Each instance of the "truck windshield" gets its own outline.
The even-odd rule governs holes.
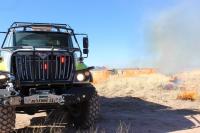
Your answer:
[[[63,47],[72,48],[72,44],[71,37],[69,34],[65,33],[46,32],[45,32],[16,32],[14,33],[13,46],[26,46],[43,47]]]

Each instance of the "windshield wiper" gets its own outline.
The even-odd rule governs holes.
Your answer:
[[[13,46],[11,47],[3,47],[3,49],[18,49],[16,48],[25,49],[33,49],[35,47],[31,46]]]

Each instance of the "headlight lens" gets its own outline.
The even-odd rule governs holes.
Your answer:
[[[84,81],[85,77],[85,75],[81,73],[77,74],[77,80],[80,81]]]
[[[6,79],[7,78],[6,75],[0,75],[0,80]]]

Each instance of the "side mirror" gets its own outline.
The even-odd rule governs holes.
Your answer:
[[[84,49],[88,49],[89,45],[88,37],[83,37],[83,47]]]
[[[83,54],[88,54],[89,52],[89,50],[85,48],[83,50]]]

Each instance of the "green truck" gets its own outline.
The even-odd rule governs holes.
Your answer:
[[[66,24],[44,23],[14,22],[10,27],[7,32],[0,32],[6,34],[0,50],[0,132],[10,132],[14,130],[16,113],[18,112],[32,115],[38,112],[44,111],[48,114],[51,112],[57,112],[61,111],[67,113],[67,121],[77,128],[88,128],[94,124],[99,114],[99,103],[97,91],[92,84],[92,75],[90,71],[94,67],[88,67],[84,64],[83,59],[88,57],[88,49],[89,43],[87,34],[81,34],[75,33],[73,28]],[[83,36],[83,48],[81,48],[77,40],[77,36]]]

